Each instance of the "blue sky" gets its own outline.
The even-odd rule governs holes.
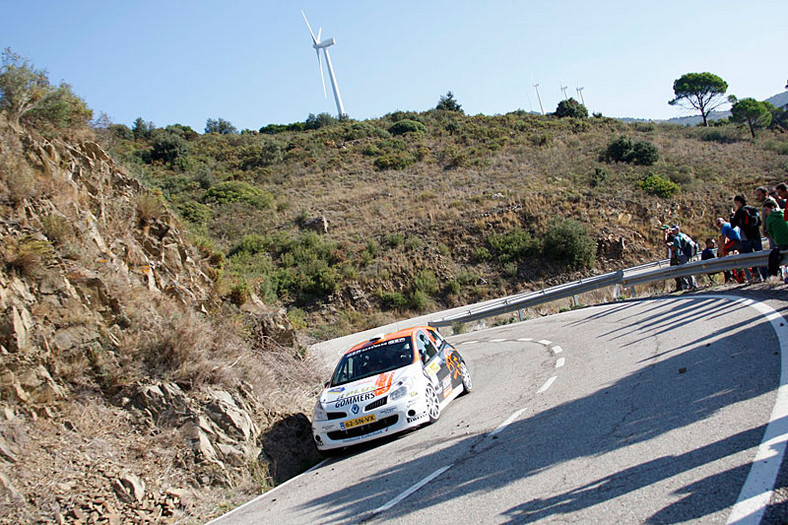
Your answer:
[[[397,110],[423,111],[435,106],[442,95],[451,90],[467,114],[502,114],[518,109],[540,111],[533,83],[537,83],[545,111],[552,112],[563,97],[561,85],[576,99],[578,86],[588,109],[608,116],[664,119],[693,113],[666,104],[673,97],[672,82],[686,72],[710,71],[728,81],[730,94],[762,100],[786,90],[788,35],[779,28],[788,13],[786,0],[693,2],[679,1],[512,1],[415,0],[391,1],[215,1],[0,0],[0,45],[30,59],[37,68],[48,70],[51,82],[67,81],[97,114],[105,112],[113,122],[131,125],[138,116],[159,126],[180,123],[203,132],[207,118],[224,118],[240,129],[258,129],[266,124],[303,121],[310,113],[337,113],[326,74],[328,98],[324,98],[314,49],[300,10],[304,9],[315,32],[322,26],[322,37],[337,40],[330,51],[347,115],[355,119],[375,118]]]

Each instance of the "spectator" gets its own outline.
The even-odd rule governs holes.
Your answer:
[[[768,199],[764,201],[764,214],[766,217],[766,227],[767,233],[775,242],[775,247],[781,250],[788,250],[788,223],[784,220],[783,210],[780,210],[777,203],[772,199]]]
[[[776,201],[767,198],[764,202],[764,208],[765,221],[767,232],[772,240],[772,249],[776,248],[782,251],[788,250],[788,222],[785,221],[784,214],[784,210],[780,210]],[[786,276],[786,269],[784,265],[781,270],[781,275],[788,284],[788,276]]]
[[[714,251],[716,247],[716,241],[712,238],[707,238],[705,241],[705,248],[701,254],[701,260],[707,260],[712,259],[716,257]]]
[[[763,203],[766,198],[768,198],[768,190],[767,188],[763,186],[758,186],[754,191],[755,198],[759,203]]]
[[[697,254],[697,245],[691,237],[680,231],[679,225],[675,225],[670,229],[674,237],[673,244],[673,249],[676,256],[677,264],[680,265],[686,264],[693,256]],[[693,290],[697,288],[697,284],[694,276],[681,277],[681,289]]]
[[[731,218],[730,225],[734,228],[738,228],[740,233],[741,243],[740,253],[751,253],[763,250],[760,229],[760,217],[756,208],[747,205],[744,195],[736,195],[734,198],[735,211]],[[744,269],[748,279],[765,280],[768,276],[768,267],[759,267],[756,273],[750,274],[750,269]]]
[[[785,183],[780,183],[776,185],[774,190],[778,198],[776,199],[777,203],[781,210],[785,210],[786,202],[788,199],[788,185]]]
[[[755,200],[761,203],[763,203],[764,199],[768,198],[769,196],[769,190],[766,189],[766,186],[758,186],[755,190]]]
[[[669,226],[664,226],[662,229],[666,232],[663,243],[666,247],[670,266],[674,266],[678,264],[677,253],[674,247],[674,242],[675,236]],[[681,278],[676,277],[675,282],[676,286],[675,291],[679,291],[683,289],[683,282]]]
[[[707,238],[705,241],[705,247],[701,254],[701,260],[709,260],[715,258],[716,240],[712,238]],[[713,283],[715,273],[708,273],[707,276],[709,283]]]
[[[724,221],[724,219],[719,217],[715,220],[715,224],[720,230],[721,234],[719,240],[720,252],[720,256],[739,253],[741,249],[741,238],[739,232],[734,229],[729,222]],[[731,273],[725,270],[724,274],[726,283],[731,280]],[[738,276],[736,281],[739,281]]]

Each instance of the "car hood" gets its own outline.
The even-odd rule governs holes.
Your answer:
[[[339,386],[325,388],[320,397],[320,402],[326,405],[332,404],[336,408],[356,403],[368,401],[386,394],[402,380],[406,378],[411,372],[412,366],[407,366],[396,370],[382,373],[365,378]]]

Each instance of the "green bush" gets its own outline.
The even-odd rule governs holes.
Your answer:
[[[427,133],[427,127],[420,122],[408,119],[404,119],[397,122],[390,127],[388,131],[393,135],[400,135],[408,133]]]
[[[544,237],[544,252],[549,258],[567,263],[571,268],[578,269],[590,268],[595,264],[596,242],[588,234],[584,226],[579,222],[572,219],[563,218],[552,220]]]
[[[423,270],[417,274],[414,280],[413,285],[414,290],[420,291],[428,295],[434,294],[438,288],[438,280],[434,273],[430,270]]]
[[[389,170],[401,170],[406,168],[415,162],[415,158],[407,153],[395,153],[391,154],[387,154],[377,158],[374,162],[374,167],[380,171]]]
[[[539,245],[538,240],[534,239],[528,232],[518,227],[511,230],[503,234],[494,234],[487,238],[489,244],[496,254],[499,262],[504,265],[511,262],[518,262],[539,252]]]
[[[174,163],[178,158],[187,156],[189,153],[189,145],[187,141],[179,135],[161,130],[157,130],[153,133],[152,148],[148,155],[148,160],[152,162],[159,161],[167,163]]]
[[[408,300],[402,293],[396,292],[384,292],[379,290],[377,295],[381,303],[385,308],[395,310],[402,310],[406,308],[408,304]]]
[[[269,193],[244,181],[227,181],[218,184],[208,190],[205,194],[203,199],[205,203],[220,204],[226,204],[235,202],[239,202],[258,207],[270,207],[273,202],[273,196]]]
[[[673,182],[651,172],[640,184],[640,187],[648,194],[663,198],[668,198],[673,196],[679,192],[679,186]]]
[[[588,118],[588,111],[586,107],[579,102],[572,98],[571,98],[560,101],[556,110],[555,115],[560,118],[566,117],[583,118]]]
[[[621,162],[630,163],[638,165],[652,165],[659,160],[659,153],[657,147],[651,143],[644,141],[639,141],[635,142],[631,139],[622,135],[609,143],[604,153],[600,156],[602,160],[609,162]]]

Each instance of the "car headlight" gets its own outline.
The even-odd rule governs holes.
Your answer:
[[[314,420],[328,420],[328,416],[326,411],[322,405],[319,399],[317,400],[314,410]]]
[[[403,397],[407,395],[410,382],[409,378],[399,382],[398,387],[393,390],[389,396],[391,401],[394,401]]]

